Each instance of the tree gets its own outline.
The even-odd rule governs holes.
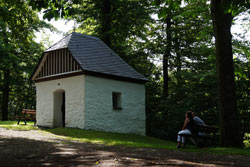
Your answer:
[[[55,19],[60,18],[69,19],[75,20],[79,25],[78,31],[82,31],[86,34],[93,35],[100,37],[106,44],[114,50],[119,53],[119,49],[116,49],[118,43],[122,43],[123,44],[127,37],[138,34],[138,32],[141,32],[139,28],[143,28],[146,20],[150,19],[148,7],[150,2],[144,1],[133,0],[129,1],[125,0],[118,0],[114,1],[110,0],[76,0],[72,1],[62,0],[58,1],[50,0],[42,2],[38,0],[33,0],[29,2],[32,7],[39,10],[44,9],[44,18],[50,19],[55,18]],[[119,40],[119,42],[116,41]]]
[[[25,57],[32,56],[33,55],[26,55],[22,52],[31,46],[34,36],[34,31],[41,27],[47,26],[47,24],[39,20],[38,16],[35,11],[31,10],[26,1],[21,0],[17,1],[11,1],[1,0],[0,3],[0,57],[0,79],[1,77],[0,86],[0,91],[2,95],[1,102],[2,120],[8,120],[9,116],[8,114],[11,93],[14,87],[15,83],[17,83],[16,78],[24,76],[24,71],[21,71]]]
[[[243,5],[249,5],[249,2],[245,1],[219,0],[211,0],[211,10],[214,32],[215,36],[216,50],[216,66],[217,70],[218,92],[218,106],[220,113],[220,146],[226,146],[241,147],[242,145],[240,130],[239,113],[238,115],[236,100],[234,74],[233,62],[232,45],[232,40],[231,29],[233,18],[236,13],[240,13],[240,10],[236,7]]]
[[[241,1],[239,0],[231,1],[233,0],[211,0],[211,11],[212,15],[213,27],[215,37],[216,45],[216,64],[217,72],[216,70],[218,80],[217,84],[218,90],[218,108],[220,112],[221,146],[234,146],[239,147],[241,143],[240,136],[240,131],[239,120],[237,110],[236,99],[235,95],[234,74],[232,54],[232,40],[230,30],[232,23],[233,17],[243,11],[247,8],[249,8],[249,2],[246,0]],[[190,4],[198,2],[203,3],[207,3],[207,0],[200,0],[198,1],[184,1],[183,5],[187,7],[189,3]],[[157,2],[165,2],[167,5],[171,5],[171,0],[154,0]],[[168,16],[167,10],[163,12],[159,14],[164,17]],[[195,11],[194,9],[192,15],[195,15]],[[178,74],[180,70],[177,70],[177,75]],[[199,18],[201,15],[198,15]]]
[[[168,0],[158,4],[155,2],[159,18],[154,24],[150,34],[151,36],[150,40],[152,41],[148,48],[151,49],[154,54],[162,58],[162,64],[158,63],[168,76],[162,75],[164,84],[168,84],[168,98],[159,98],[159,100],[163,102],[150,108],[155,113],[150,117],[153,118],[151,125],[155,127],[150,131],[155,135],[166,138],[166,137],[176,139],[176,133],[182,125],[182,119],[185,111],[191,109],[204,117],[206,117],[207,123],[213,123],[214,126],[216,122],[211,122],[206,116],[213,117],[217,114],[215,109],[216,107],[214,102],[215,92],[213,88],[215,85],[215,67],[213,64],[215,59],[212,50],[213,50],[212,31],[212,25],[209,16],[209,6],[205,2],[195,1],[182,6],[180,2]],[[164,57],[167,57],[168,69],[164,69]],[[170,13],[171,11],[171,17],[168,17]],[[160,95],[164,94],[163,90]],[[165,22],[168,18],[168,23]]]

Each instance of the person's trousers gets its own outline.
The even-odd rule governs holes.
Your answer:
[[[182,130],[178,132],[177,141],[182,143],[185,144],[185,140],[186,140],[184,136],[181,135],[185,135],[183,134],[187,135],[191,134],[189,135],[193,134],[187,129],[183,130]]]

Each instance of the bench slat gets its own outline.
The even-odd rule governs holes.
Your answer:
[[[36,110],[28,109],[23,109],[21,112],[22,115],[21,116],[17,116],[18,122],[17,124],[19,124],[22,119],[25,123],[26,126],[26,123],[27,125],[26,120],[30,120],[34,121],[34,126],[36,123]]]
[[[193,138],[196,143],[196,144],[198,147],[202,147],[206,144],[207,140],[208,139],[212,140],[216,134],[217,133],[218,133],[219,128],[213,126],[203,125],[195,125],[195,127],[194,127],[197,132],[204,132],[205,134],[206,135],[190,134],[181,134],[181,136],[187,137],[189,138]],[[204,142],[203,143],[199,143],[197,139],[200,139],[198,138],[203,139],[204,139]]]
[[[194,129],[195,127],[195,131],[196,130],[200,132],[214,133],[218,132],[218,128],[213,126],[201,125],[195,125]]]

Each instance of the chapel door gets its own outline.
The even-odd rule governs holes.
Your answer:
[[[63,90],[58,90],[54,92],[54,101],[53,118],[53,127],[65,127],[65,116],[66,110],[65,101],[66,103],[65,98],[65,91]]]
[[[63,92],[62,95],[62,112],[61,110],[62,114],[62,124],[64,128],[65,126],[65,92]]]

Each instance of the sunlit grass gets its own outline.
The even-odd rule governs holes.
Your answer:
[[[33,122],[30,122],[26,125],[22,124],[18,126],[16,121],[0,121],[0,127],[16,130],[38,130],[56,135],[59,139],[65,139],[65,141],[74,141],[94,143],[109,145],[118,146],[135,147],[139,147],[158,148],[172,150],[176,150],[176,142],[174,141],[163,140],[152,137],[136,135],[128,134],[124,134],[105,132],[94,131],[86,130],[71,128],[64,128],[42,129],[33,126]],[[239,149],[241,148],[228,148],[214,147],[198,148],[192,145],[188,145],[187,148],[180,149],[181,151],[190,152],[197,152],[202,154],[206,154],[208,153],[212,154],[231,155],[245,155],[250,156],[250,148]]]
[[[37,130],[38,130],[38,128],[32,125],[34,125],[34,122],[27,122],[27,125],[24,124],[24,122],[20,122],[19,126],[18,124],[17,126],[17,121],[0,121],[0,127],[8,129],[16,130],[21,131]]]
[[[15,121],[0,121],[0,126],[3,125],[13,125],[18,123]]]
[[[175,149],[176,147],[176,143],[171,141],[161,140],[156,138],[137,135],[125,134],[113,133],[105,132],[93,131],[77,129],[69,128],[56,128],[54,129],[47,129],[45,130],[49,132],[57,135],[66,137],[66,139],[71,140],[83,142],[87,142],[103,144],[110,145],[120,145],[134,147],[143,147],[160,148]]]

